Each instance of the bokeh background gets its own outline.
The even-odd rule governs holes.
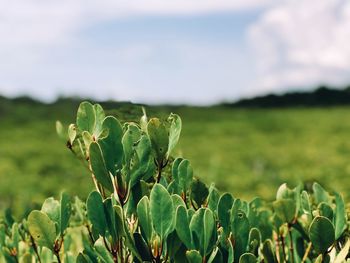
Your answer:
[[[101,102],[107,111],[125,121],[137,120],[142,114],[141,105],[145,106],[150,116],[164,116],[173,111],[183,118],[183,132],[175,154],[190,159],[198,176],[208,183],[215,182],[219,189],[247,199],[257,195],[272,199],[279,184],[318,181],[330,189],[338,189],[348,201],[350,197],[350,120],[350,2],[343,0],[285,0],[281,1],[267,0],[187,0],[165,1],[161,0],[107,1],[46,1],[36,0],[10,1],[0,0],[0,209],[11,206],[18,215],[50,195],[57,196],[63,188],[84,198],[92,188],[89,174],[55,133],[55,122],[58,118],[65,124],[73,123],[79,102],[84,99]]]

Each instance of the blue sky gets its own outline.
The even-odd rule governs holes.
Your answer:
[[[46,101],[51,101],[60,96],[77,96],[151,103],[172,103],[209,104],[272,92],[282,92],[292,89],[311,89],[320,84],[340,86],[350,84],[350,3],[344,0],[325,0],[321,3],[315,0],[298,1],[294,0],[273,1],[265,0],[218,0],[212,1],[178,0],[173,2],[157,0],[75,1],[64,0],[56,1],[25,0],[14,3],[0,0],[0,36],[0,94],[8,96],[28,95]]]

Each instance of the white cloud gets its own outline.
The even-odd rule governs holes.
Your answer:
[[[60,66],[57,61],[57,66],[53,64],[57,58],[56,49],[73,48],[84,49],[84,46],[77,47],[74,45],[83,45],[78,33],[92,25],[110,20],[117,20],[131,17],[152,16],[179,16],[202,15],[211,13],[239,11],[257,8],[268,5],[272,0],[189,0],[104,0],[100,1],[82,0],[63,0],[59,1],[47,0],[24,0],[14,1],[0,0],[0,93],[11,96],[24,93],[51,99],[56,95],[57,91],[68,94],[73,86],[75,91],[79,92],[77,82],[81,81],[83,75],[92,81],[86,84],[96,84],[106,82],[105,86],[113,87],[113,83],[122,87],[128,87],[128,83],[114,78],[104,80],[103,77],[111,77],[103,75],[96,76],[96,80],[91,80],[91,74],[99,74],[99,72],[93,72],[94,65],[87,69],[88,65],[66,65]],[[137,61],[149,59],[152,55],[154,47],[140,46],[131,46],[111,55],[117,57],[118,61]],[[107,95],[113,93],[111,88],[103,88]],[[96,48],[90,51],[99,54],[100,50]],[[128,95],[133,96],[134,92],[128,88]],[[83,66],[83,70],[75,69]],[[69,72],[66,68],[72,68]],[[104,54],[103,58],[109,57]],[[62,72],[67,72],[65,76]],[[78,72],[75,76],[73,72]]]
[[[308,87],[322,83],[338,85],[350,83],[350,2],[346,0],[214,0],[106,0],[102,1],[80,0],[26,0],[12,1],[0,0],[0,92],[9,95],[15,95],[20,93],[31,93],[42,98],[53,98],[58,91],[67,94],[77,93],[84,89],[84,85],[97,87],[101,84],[106,95],[124,99],[131,98],[150,100],[161,100],[167,97],[168,92],[159,93],[155,96],[141,90],[144,85],[155,86],[169,85],[173,87],[180,86],[184,92],[173,95],[174,100],[183,100],[204,103],[227,97],[235,97],[246,94],[254,95],[259,92],[278,91],[290,88]],[[97,39],[97,47],[85,47],[78,33],[94,24],[133,17],[150,16],[191,16],[230,11],[233,15],[244,10],[261,10],[259,17],[247,30],[248,40],[252,45],[255,53],[251,54],[234,46],[221,48],[218,43],[206,47],[202,51],[198,46],[203,44],[198,42],[190,44],[191,48],[179,45],[183,39],[174,39],[168,43],[163,55],[159,53],[161,43],[125,43],[112,50],[100,50]],[[146,73],[163,75],[153,80],[148,80]],[[65,57],[71,55],[75,58],[60,59],[57,50],[62,52]],[[164,60],[159,56],[168,56],[168,51],[177,54]],[[215,90],[206,91],[207,95],[200,89],[217,86]],[[192,87],[192,98],[185,92]],[[94,91],[85,91],[86,95],[95,95]],[[74,49],[83,56],[71,54]],[[250,86],[252,79],[256,79],[256,85]],[[201,94],[201,98],[197,98],[196,92]],[[114,76],[117,69],[120,75]]]
[[[209,13],[235,11],[240,11],[246,9],[255,8],[267,5],[271,0],[203,0],[178,0],[174,1],[158,0],[107,0],[103,1],[75,0],[63,0],[59,1],[47,0],[30,0],[14,1],[0,0],[0,29],[1,43],[0,50],[9,45],[42,45],[55,43],[59,44],[65,41],[73,33],[78,29],[98,21],[102,21],[108,19],[121,19],[126,17],[156,15],[197,15]]]
[[[265,11],[257,22],[252,25],[249,30],[249,38],[257,53],[257,62],[260,78],[258,78],[256,86],[263,92],[291,88],[299,88],[322,84],[341,85],[347,84],[350,80],[350,2],[345,0],[305,0],[301,1],[291,0],[279,1],[279,3]]]

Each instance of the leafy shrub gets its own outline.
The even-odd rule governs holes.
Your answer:
[[[67,141],[67,146],[90,170],[95,189],[88,197],[86,203],[77,198],[72,199],[64,192],[59,201],[48,197],[40,210],[35,210],[19,223],[7,212],[0,223],[0,261],[9,262],[98,262],[209,262],[237,262],[241,263],[260,262],[342,262],[348,258],[350,245],[349,220],[344,202],[340,194],[327,192],[316,182],[307,190],[302,184],[291,190],[284,184],[277,191],[276,200],[270,203],[258,198],[248,202],[234,197],[229,193],[220,193],[214,185],[208,186],[193,176],[193,170],[189,161],[182,158],[172,158],[171,154],[179,139],[182,125],[180,117],[174,113],[164,120],[142,116],[139,123],[128,122],[122,125],[114,116],[106,116],[101,106],[83,102],[78,109],[76,123],[69,125],[67,135],[61,123],[57,123],[57,129],[60,136]]]

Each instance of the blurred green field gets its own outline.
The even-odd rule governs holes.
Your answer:
[[[196,175],[208,183],[215,182],[220,190],[232,192],[236,196],[248,199],[258,195],[271,199],[281,183],[286,182],[294,185],[300,181],[318,181],[329,189],[336,189],[344,194],[347,202],[350,197],[350,119],[350,108],[343,107],[327,108],[252,109],[232,109],[220,107],[205,108],[201,107],[152,107],[147,110],[151,116],[163,115],[172,111],[180,115],[183,121],[183,131],[175,155],[188,158],[192,163]],[[65,124],[73,123],[78,103],[66,99],[52,105],[47,105],[19,101],[13,102],[2,100],[0,106],[0,209],[11,206],[18,215],[50,195],[56,196],[63,188],[73,194],[77,194],[84,198],[93,187],[90,176],[83,166],[69,151],[55,133],[55,120],[60,119]],[[120,105],[118,109],[112,112],[124,120],[133,120],[137,115],[141,116],[141,106]]]

